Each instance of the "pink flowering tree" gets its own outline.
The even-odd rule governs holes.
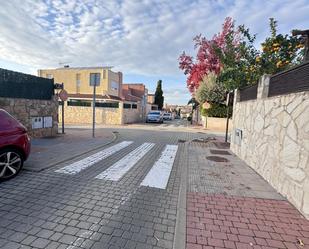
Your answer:
[[[196,59],[188,55],[184,52],[180,55],[179,60],[179,67],[184,73],[187,77],[187,86],[190,92],[193,93],[197,90],[200,84],[210,72],[216,74],[214,75],[219,75],[223,67],[220,57],[221,57],[229,52],[231,46],[237,47],[239,45],[240,37],[238,31],[236,31],[234,27],[234,23],[233,18],[227,17],[224,22],[222,26],[222,31],[215,35],[209,40],[201,35],[196,36],[193,40],[195,48],[197,51]]]

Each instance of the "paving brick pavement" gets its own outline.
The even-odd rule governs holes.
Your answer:
[[[309,222],[287,201],[253,170],[227,149],[218,148],[213,140],[209,142],[190,143],[189,150],[188,185],[187,190],[186,237],[186,249],[218,249],[222,248],[239,249],[302,249],[309,248]],[[218,156],[226,162],[216,162],[208,160],[209,156]]]
[[[181,168],[179,166],[180,162],[184,161],[184,145],[179,139],[188,141],[202,136],[201,134],[195,134],[151,131],[135,131],[122,129],[119,133],[117,144],[124,140],[135,141],[131,145],[105,159],[74,175],[57,173],[56,170],[83,157],[77,157],[69,161],[58,164],[50,168],[38,172],[22,171],[16,178],[0,184],[0,248],[17,249],[21,248],[72,249],[146,248],[159,249],[167,249],[173,247],[177,214],[177,207]],[[139,186],[142,181],[157,160],[166,144],[178,144],[179,148],[166,190]],[[156,143],[152,150],[118,181],[110,181],[94,178],[99,174],[111,166],[140,145],[146,142]],[[96,153],[97,149],[90,153]]]
[[[239,197],[216,194],[209,194],[189,192],[187,195],[187,249],[235,248],[240,249],[273,249],[277,248],[290,249],[309,248],[309,221],[304,218],[289,202],[282,200],[276,200],[246,197]]]

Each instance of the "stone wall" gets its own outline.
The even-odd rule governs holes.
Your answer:
[[[141,107],[139,104],[137,109],[123,109],[123,123],[126,124],[141,122],[142,118],[142,112]]]
[[[0,97],[0,107],[8,112],[21,122],[28,130],[30,137],[40,137],[53,136],[57,134],[58,130],[58,101],[55,95],[51,100],[37,100],[33,99],[11,98],[4,98]],[[32,119],[37,117],[52,117],[52,127],[48,128],[32,128]]]
[[[257,99],[241,102],[239,100],[239,91],[236,90],[234,98],[233,117],[233,127],[231,147],[232,151],[247,163],[263,177],[279,192],[295,205],[306,218],[309,218],[309,92],[307,91],[296,93],[292,93],[280,96],[268,97],[269,81],[269,76],[265,76],[259,81]]]
[[[96,107],[96,124],[116,125],[120,125],[129,123],[133,123],[140,122],[140,107],[139,103],[137,109],[123,109],[123,102],[119,102],[119,108],[108,108]],[[65,108],[64,112],[65,116],[64,118],[65,124],[92,124],[92,107],[74,106],[67,106],[65,103]],[[62,109],[59,105],[59,123],[63,122],[62,121]]]

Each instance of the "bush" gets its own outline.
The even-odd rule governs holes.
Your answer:
[[[227,117],[227,109],[226,105],[222,104],[211,104],[211,107],[208,109],[201,108],[201,115],[204,116],[212,117],[225,118]],[[232,115],[232,107],[230,107],[229,112],[229,117],[233,116]]]

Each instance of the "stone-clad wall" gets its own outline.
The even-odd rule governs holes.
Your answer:
[[[130,123],[141,122],[140,115],[140,106],[138,103],[138,109],[124,109],[121,101],[119,104],[119,108],[108,108],[96,107],[96,124],[116,125],[120,125]],[[65,124],[92,124],[92,107],[73,106],[69,106],[65,105],[65,109],[64,112],[65,116],[64,118]],[[62,121],[62,110],[60,105],[59,108],[59,123],[63,122]]]
[[[74,106],[65,106],[64,114],[64,120],[65,124],[92,124],[92,107]],[[119,113],[119,109],[117,108],[96,108],[96,123],[99,124],[121,124],[121,118],[118,113]],[[60,105],[59,107],[59,122],[61,125],[62,119],[62,110]]]
[[[309,91],[272,97],[267,97],[269,83],[269,79],[266,75],[259,83],[257,99],[241,102],[239,102],[239,92],[236,90],[233,112],[233,128],[231,148],[233,152],[247,163],[262,176],[279,192],[291,202],[309,219]],[[240,129],[242,133],[242,139],[236,135],[235,129]]]
[[[0,108],[5,110],[21,122],[28,130],[30,137],[40,137],[53,136],[57,134],[58,130],[58,102],[56,96],[55,96],[50,100],[23,99],[21,98],[0,98]],[[39,117],[46,117],[48,116],[52,117],[52,128],[44,128],[32,129],[32,118]]]

